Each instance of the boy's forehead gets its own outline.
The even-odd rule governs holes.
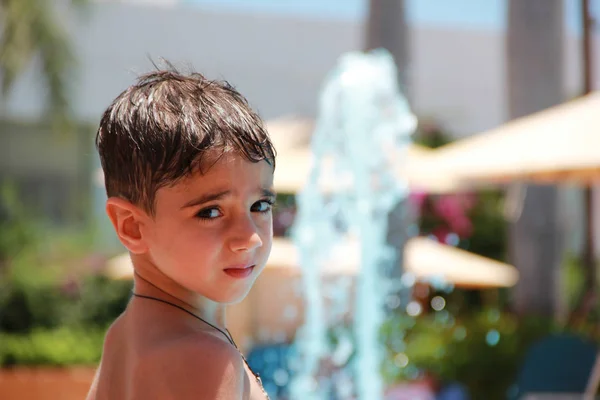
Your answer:
[[[272,175],[274,171],[272,164],[266,160],[254,161],[248,160],[248,158],[238,152],[230,151],[223,152],[212,152],[205,157],[203,157],[201,161],[194,170],[192,175],[197,176],[208,176],[226,172],[234,173],[238,169],[251,169],[257,172],[266,173],[271,172]]]
[[[260,164],[273,165],[269,160],[262,160],[258,162],[249,160],[246,156],[238,151],[226,148],[222,150],[212,150],[202,155],[201,159],[199,159],[194,168],[194,173],[199,172],[202,174],[209,174],[213,169],[226,168],[239,165]]]
[[[171,188],[183,193],[196,190],[197,188],[209,190],[215,188],[229,185],[242,186],[260,186],[268,189],[273,186],[273,180],[274,170],[272,165],[265,160],[254,162],[246,159],[243,155],[231,152],[204,158],[200,164],[185,178],[176,182]]]

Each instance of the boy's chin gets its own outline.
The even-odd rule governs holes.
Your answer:
[[[250,290],[249,289],[239,293],[231,293],[230,295],[226,296],[219,296],[219,297],[216,301],[219,303],[226,305],[233,305],[241,303],[248,295]]]
[[[204,294],[200,291],[194,291],[199,295],[204,297],[216,303],[224,305],[232,305],[240,303],[247,297],[250,291],[251,287],[250,285],[249,287],[237,288],[235,290],[221,291],[217,293]]]

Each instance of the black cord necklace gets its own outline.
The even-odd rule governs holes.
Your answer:
[[[229,342],[237,348],[237,346],[232,337],[229,331],[226,328],[226,332],[214,325],[181,306],[171,302],[155,297],[143,295],[133,292],[131,293],[135,296],[141,298],[153,300],[167,304],[177,308],[181,310],[198,319],[218,331],[224,336],[226,337]]]
[[[206,324],[213,328],[222,334],[228,341],[232,345],[237,349],[244,362],[248,368],[252,373],[256,379],[263,393],[266,397],[269,400],[269,397],[264,388],[261,379],[259,375],[253,371],[243,354],[233,339],[231,334],[228,329],[223,330],[213,324],[198,316],[192,312],[176,304],[160,298],[138,294],[139,293],[132,292],[133,296],[145,299],[152,300],[166,304],[172,306],[181,310],[185,312]]]

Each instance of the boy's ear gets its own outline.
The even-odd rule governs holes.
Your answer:
[[[131,203],[123,199],[115,197],[110,197],[106,203],[106,211],[114,227],[116,234],[123,245],[133,254],[140,254],[147,251],[147,246],[143,238],[141,226],[143,224],[145,215],[140,209]]]

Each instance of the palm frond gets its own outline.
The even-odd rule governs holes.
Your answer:
[[[35,57],[40,56],[42,72],[47,88],[47,98],[46,102],[48,114],[55,128],[62,131],[70,128],[72,120],[70,102],[71,78],[76,66],[76,59],[69,36],[54,7],[46,0],[0,0],[0,26],[2,30],[0,42],[0,88],[3,96],[8,95],[19,75],[28,67]],[[86,4],[88,0],[72,0],[73,4],[80,5]]]

